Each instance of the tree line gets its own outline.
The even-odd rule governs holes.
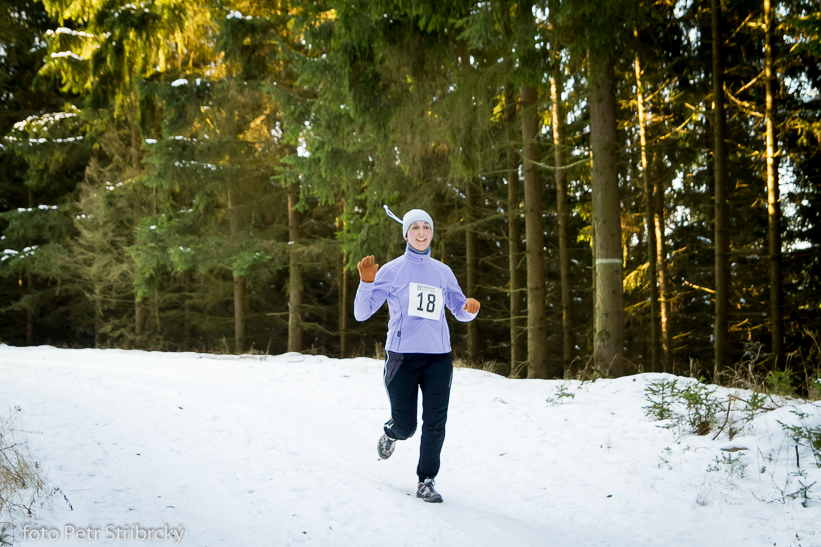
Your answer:
[[[358,259],[370,253],[383,263],[404,252],[400,231],[382,210],[428,209],[437,224],[432,254],[452,266],[464,291],[483,302],[479,320],[453,329],[455,349],[467,363],[515,377],[618,376],[642,369],[717,378],[734,367],[819,373],[821,209],[821,14],[811,0],[693,0],[645,1],[553,0],[414,2],[404,0],[108,1],[9,0],[0,11],[0,242],[0,339],[4,343],[236,352],[308,351],[343,357],[379,354],[385,321],[356,324],[351,314]]]

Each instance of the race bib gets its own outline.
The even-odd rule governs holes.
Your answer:
[[[409,285],[409,300],[408,315],[436,321],[440,320],[442,316],[443,304],[443,293],[442,288],[423,284],[410,282]]]

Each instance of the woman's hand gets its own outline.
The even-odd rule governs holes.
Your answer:
[[[480,308],[480,303],[476,300],[472,298],[468,298],[463,308],[466,311],[471,314],[474,314],[478,312]]]
[[[370,283],[374,282],[375,276],[378,269],[379,265],[375,263],[375,257],[371,255],[365,257],[357,263],[357,267],[359,272],[360,278],[363,282]]]

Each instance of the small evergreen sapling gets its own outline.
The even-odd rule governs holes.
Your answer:
[[[564,399],[575,399],[575,394],[568,391],[567,387],[564,385],[560,385],[556,390],[555,396],[546,398],[546,402],[551,405],[563,404]]]
[[[792,410],[791,413],[795,415],[799,421],[798,425],[788,424],[779,420],[778,422],[784,431],[790,433],[793,441],[799,446],[804,445],[809,447],[814,457],[817,466],[821,468],[821,425],[812,425],[810,422],[811,416],[807,413],[797,410]]]
[[[687,382],[683,388],[679,388],[677,379],[671,380],[661,380],[650,382],[645,389],[645,396],[650,404],[644,407],[645,415],[654,419],[668,422],[664,427],[669,429],[678,428],[687,432],[699,435],[705,435],[710,432],[716,423],[718,414],[725,409],[724,403],[715,396],[716,388],[711,388],[701,382]]]

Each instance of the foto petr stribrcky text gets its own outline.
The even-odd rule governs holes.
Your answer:
[[[104,527],[90,526],[76,526],[72,524],[67,524],[62,527],[32,527],[26,524],[22,530],[23,540],[30,541],[45,541],[70,540],[79,542],[90,541],[106,541],[117,542],[126,541],[130,542],[139,541],[151,542],[169,540],[177,544],[182,540],[185,530],[183,526],[172,527],[167,524],[155,527],[145,527],[138,524],[124,525],[109,524]]]

